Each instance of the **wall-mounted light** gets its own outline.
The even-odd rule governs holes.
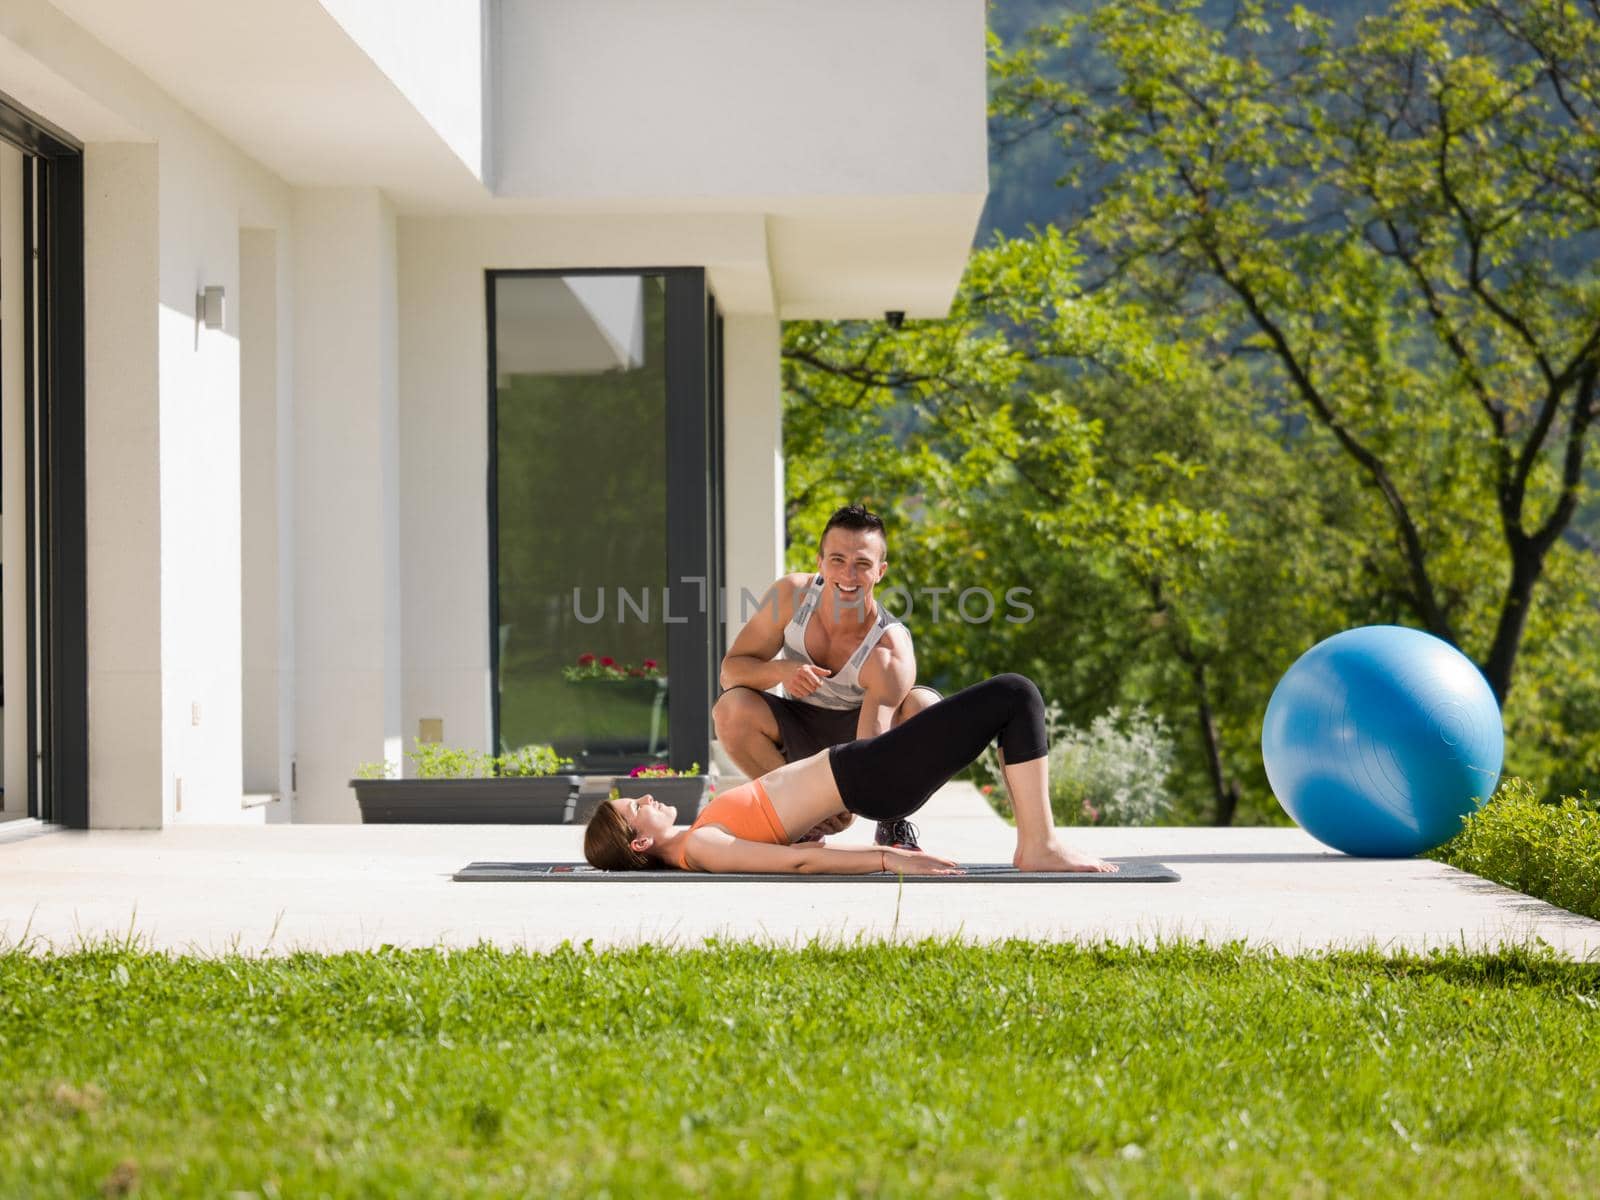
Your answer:
[[[225,289],[221,286],[207,286],[196,295],[196,319],[197,327],[202,326],[207,329],[222,329],[225,321]]]

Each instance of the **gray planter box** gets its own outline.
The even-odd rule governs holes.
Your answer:
[[[546,776],[461,779],[358,779],[349,781],[357,796],[363,823],[488,824],[566,824],[573,820],[580,780],[575,774]]]
[[[586,792],[579,800],[574,820],[585,825],[599,803],[605,802],[609,789],[614,787],[621,797],[641,797],[647,794],[678,809],[678,824],[690,824],[709,801],[709,775],[694,775],[648,779],[614,778],[608,786]],[[590,787],[594,789],[595,777],[590,776]]]
[[[708,801],[709,776],[705,775],[650,778],[618,778],[614,785],[620,796],[637,798],[649,794],[662,803],[675,806],[678,810],[680,822],[686,824],[692,821]]]

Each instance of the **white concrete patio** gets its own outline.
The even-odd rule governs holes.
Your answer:
[[[333,950],[479,943],[544,950],[562,943],[699,945],[706,937],[744,937],[786,944],[862,938],[948,936],[977,940],[1017,937],[1151,942],[1183,936],[1305,951],[1373,945],[1385,949],[1544,943],[1575,959],[1600,960],[1600,924],[1430,861],[1356,860],[1333,853],[1296,829],[1151,828],[1073,830],[1077,842],[1106,857],[1160,859],[1183,875],[1180,883],[1134,885],[801,883],[454,883],[450,873],[472,860],[559,860],[579,858],[579,830],[567,826],[255,826],[179,826],[151,832],[58,832],[0,843],[0,945],[69,948],[83,941],[134,935],[146,946],[186,952]],[[925,847],[971,862],[1008,861],[1013,834],[970,785],[952,784],[924,809],[920,822]],[[871,830],[858,824],[843,840],[868,842]]]

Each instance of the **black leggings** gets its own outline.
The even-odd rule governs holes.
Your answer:
[[[1001,674],[945,698],[881,735],[830,747],[829,760],[846,809],[872,820],[894,820],[914,812],[954,774],[974,761],[997,736],[1008,766],[1043,757],[1048,751],[1043,703],[1037,687],[1025,675]]]

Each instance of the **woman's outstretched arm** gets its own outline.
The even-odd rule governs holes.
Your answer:
[[[959,863],[923,852],[912,852],[880,847],[832,847],[817,845],[780,845],[743,840],[717,828],[702,828],[688,834],[687,857],[689,868],[715,873],[820,874],[865,875],[885,870],[906,874],[960,874]]]

